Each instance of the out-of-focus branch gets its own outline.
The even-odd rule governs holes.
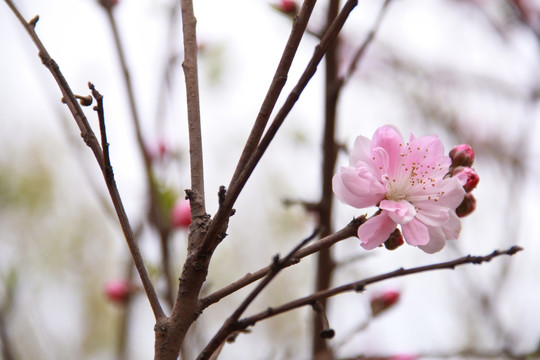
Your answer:
[[[368,48],[372,43],[375,38],[376,33],[377,33],[386,14],[389,5],[392,0],[385,0],[379,12],[375,22],[368,34],[366,38],[357,50],[346,72],[345,76],[341,77],[336,87],[340,88],[350,79],[352,75],[357,69],[365,53]]]
[[[335,137],[335,131],[337,116],[337,107],[340,90],[337,86],[339,61],[338,57],[340,42],[339,36],[329,47],[325,57],[324,122],[322,141],[321,193],[317,208],[319,225],[322,229],[322,237],[332,233],[332,214],[333,202],[332,181],[337,155],[337,149]],[[327,346],[326,338],[320,337],[326,315],[324,311],[327,305],[325,298],[317,304],[318,311],[313,311],[312,332],[312,358],[318,360],[329,360],[333,358],[332,350]],[[315,292],[330,288],[333,272],[335,265],[330,248],[324,248],[316,256]],[[326,22],[328,28],[338,15],[340,0],[331,0],[328,5]]]
[[[218,350],[225,341],[234,331],[232,325],[237,321],[247,308],[262,291],[275,277],[282,269],[288,266],[288,264],[295,254],[318,234],[319,229],[316,229],[310,236],[302,241],[281,260],[279,258],[279,254],[274,257],[268,274],[246,298],[233,313],[224,323],[220,329],[200,354],[197,359],[200,360],[207,360]]]
[[[322,249],[327,248],[340,241],[356,235],[357,230],[360,225],[366,221],[365,216],[361,216],[352,220],[351,222],[342,229],[331,235],[327,236],[308,246],[300,250],[283,266],[286,267],[299,263],[300,259],[318,252]],[[253,273],[249,273],[240,279],[211,294],[200,300],[201,311],[205,308],[219,301],[225,297],[250,284],[262,278],[270,273],[272,267],[268,266]]]
[[[235,331],[244,330],[248,327],[254,325],[258,322],[271,317],[311,304],[325,298],[328,298],[343,293],[352,291],[361,292],[365,290],[366,286],[371,284],[398,277],[429,271],[448,269],[454,269],[459,266],[467,264],[480,264],[491,261],[493,258],[504,255],[511,256],[524,249],[518,246],[513,246],[506,250],[494,250],[491,254],[483,256],[476,256],[468,255],[451,261],[428,265],[407,269],[402,268],[383,274],[323,291],[318,292],[313,294],[290,302],[277,307],[271,307],[262,312],[240,320],[234,325]]]

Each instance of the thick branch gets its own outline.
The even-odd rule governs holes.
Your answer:
[[[318,252],[322,249],[328,248],[338,242],[353,236],[355,236],[358,228],[365,220],[364,216],[355,219],[342,229],[331,235],[324,237],[313,244],[298,251],[293,258],[284,265],[286,267],[299,263],[300,259]],[[201,311],[205,308],[219,301],[225,297],[250,284],[262,278],[270,273],[272,267],[268,266],[253,273],[249,273],[240,279],[215,292],[200,300]]]
[[[516,245],[504,251],[496,250],[490,254],[485,256],[474,256],[468,255],[451,261],[407,269],[401,268],[394,271],[379,275],[355,282],[319,292],[290,302],[275,308],[269,308],[265,311],[240,320],[235,327],[236,330],[242,330],[254,325],[260,321],[313,303],[322,299],[331,297],[342,293],[354,291],[359,292],[363,291],[368,285],[389,279],[429,271],[447,269],[454,269],[455,267],[467,264],[479,264],[490,261],[494,258],[503,255],[507,255],[511,256],[524,249]]]

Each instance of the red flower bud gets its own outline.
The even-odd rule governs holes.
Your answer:
[[[388,309],[398,302],[400,297],[400,292],[395,290],[387,290],[387,291],[377,294],[371,298],[370,303],[371,308],[373,316],[375,316]]]
[[[477,185],[479,181],[479,176],[472,168],[460,166],[454,169],[452,173],[452,177],[456,177],[460,182],[464,188],[466,192],[471,192]]]
[[[451,168],[455,168],[459,166],[469,167],[473,164],[475,156],[474,149],[469,145],[465,144],[461,144],[456,146],[450,150],[449,155],[452,161]]]
[[[173,227],[178,228],[188,228],[191,223],[191,212],[190,205],[190,201],[182,198],[177,200],[173,207],[171,211],[171,223]]]
[[[456,210],[456,213],[458,217],[464,217],[468,215],[474,211],[476,207],[476,200],[472,194],[470,193],[466,193],[464,199],[461,204],[460,204]]]
[[[130,283],[126,280],[122,279],[114,279],[108,281],[105,285],[104,292],[109,301],[117,303],[122,303],[126,302],[131,292],[131,287]]]

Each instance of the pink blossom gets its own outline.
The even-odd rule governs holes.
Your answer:
[[[461,229],[460,221],[455,212],[456,207],[462,202],[465,192],[458,179],[450,177],[445,178],[451,164],[451,159],[445,155],[443,146],[437,135],[425,136],[416,139],[411,133],[409,142],[404,141],[399,131],[394,126],[383,126],[376,130],[372,140],[362,136],[357,137],[350,155],[350,166],[342,167],[333,179],[333,191],[341,202],[359,208],[378,206],[381,214],[372,217],[358,228],[358,234],[362,247],[368,250],[376,248],[386,241],[399,224],[406,242],[428,253],[440,251],[448,240],[457,238]]]
[[[172,209],[171,214],[171,223],[173,227],[178,228],[187,228],[191,223],[191,212],[190,205],[190,201],[182,198],[177,200]]]
[[[104,288],[105,295],[110,301],[118,303],[122,303],[126,301],[130,293],[131,289],[130,283],[126,280],[122,279],[114,279],[108,281],[105,285],[105,290]]]

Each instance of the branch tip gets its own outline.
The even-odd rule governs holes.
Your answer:
[[[35,28],[37,23],[39,20],[39,15],[36,14],[28,23],[28,25],[32,26],[32,28]]]

